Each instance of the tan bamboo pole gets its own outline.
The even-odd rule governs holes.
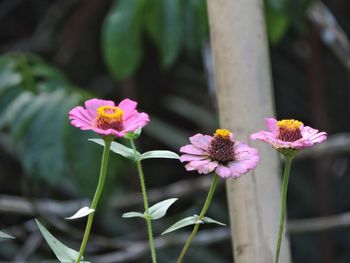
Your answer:
[[[250,134],[264,128],[264,117],[273,116],[273,97],[271,85],[270,67],[263,12],[263,0],[207,0],[209,17],[210,32],[218,100],[218,104],[221,127],[231,129],[239,140],[248,141]],[[235,263],[273,263],[279,221],[280,199],[280,170],[277,153],[270,147],[260,142],[254,142],[253,145],[259,149],[261,158],[258,168],[253,172],[237,180],[227,180],[227,190]],[[280,262],[285,263],[290,262],[288,239],[284,238],[281,251]]]

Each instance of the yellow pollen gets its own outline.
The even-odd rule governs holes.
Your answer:
[[[97,109],[98,118],[103,118],[106,122],[116,121],[118,122],[122,120],[123,112],[123,110],[118,107],[105,105],[107,106],[102,106]]]
[[[292,119],[284,119],[282,120],[277,122],[278,127],[283,128],[289,130],[296,130],[300,128],[303,124],[302,122]]]
[[[215,133],[214,134],[215,137],[219,137],[225,139],[229,139],[231,132],[230,130],[226,129],[217,129]]]

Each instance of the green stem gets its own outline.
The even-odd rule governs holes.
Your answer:
[[[104,186],[106,175],[108,161],[110,149],[111,141],[109,140],[104,140],[105,144],[103,153],[102,158],[100,172],[99,180],[97,188],[90,208],[96,210],[97,205]],[[83,238],[79,252],[79,254],[75,262],[75,263],[79,263],[83,255],[89,236],[94,216],[95,212],[95,211],[90,214],[89,214],[87,223]]]
[[[156,260],[156,253],[154,244],[152,228],[151,219],[149,212],[149,207],[146,189],[145,180],[142,168],[141,161],[138,159],[136,159],[137,170],[139,175],[139,179],[140,181],[143,198],[144,203],[145,215],[146,213],[145,220],[146,220],[148,233],[150,250],[151,252],[152,262],[154,263],[158,262]],[[130,139],[130,142],[131,146],[135,153],[135,156],[137,156],[137,152],[133,139]]]
[[[205,202],[201,212],[198,218],[198,221],[200,222],[204,217],[209,207],[213,197],[216,187],[218,180],[218,176],[215,174],[213,177],[209,191]],[[189,247],[195,236],[198,231],[199,227],[201,223],[197,223],[196,223],[191,234],[187,240],[185,244],[177,261],[177,263],[181,263]]]
[[[291,165],[293,158],[292,156],[285,156],[286,160],[285,164],[283,180],[282,187],[281,199],[280,218],[278,237],[276,246],[276,250],[274,263],[278,263],[279,259],[281,244],[283,233],[285,217],[286,205],[286,201],[288,186],[290,171]]]

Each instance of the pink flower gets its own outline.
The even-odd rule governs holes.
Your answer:
[[[265,142],[270,144],[278,150],[282,150],[288,149],[293,150],[297,150],[312,146],[316,143],[321,143],[327,139],[327,135],[325,132],[321,132],[308,126],[304,126],[302,122],[293,119],[289,119],[278,121],[272,118],[266,118],[265,120],[267,128],[270,130],[268,131],[260,131],[251,135],[250,137],[253,141],[257,139]]]
[[[180,162],[188,162],[185,166],[186,170],[189,171],[197,170],[201,174],[207,174],[215,170],[218,175],[224,178],[237,178],[255,168],[259,160],[258,151],[242,142],[233,140],[233,135],[229,130],[223,129],[218,129],[213,136],[197,134],[189,138],[191,143],[191,144],[181,147],[179,152],[184,153],[180,158]]]
[[[139,113],[136,109],[137,103],[129,99],[125,99],[116,106],[114,102],[105,100],[95,99],[90,99],[85,102],[85,108],[81,106],[78,106],[72,109],[69,113],[69,118],[72,125],[83,130],[91,130],[103,136],[125,137],[126,133],[134,131],[145,126],[149,121],[149,116],[145,113]]]

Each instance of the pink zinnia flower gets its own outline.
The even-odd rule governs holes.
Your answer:
[[[237,178],[255,168],[259,160],[258,151],[242,142],[233,140],[233,135],[228,129],[218,129],[213,136],[197,134],[189,138],[191,143],[191,144],[181,147],[179,152],[184,153],[180,158],[181,162],[188,162],[185,166],[186,170],[189,171],[197,170],[201,174],[207,174],[215,170],[218,175],[224,178]]]
[[[266,125],[269,131],[260,131],[251,135],[251,140],[260,140],[270,144],[278,150],[283,151],[286,149],[297,150],[312,146],[316,143],[321,143],[327,139],[327,135],[325,132],[321,132],[308,126],[304,126],[302,122],[295,120],[291,119],[287,119],[279,121],[273,118],[266,118]]]
[[[136,109],[137,103],[129,99],[124,99],[117,107],[113,101],[95,99],[91,99],[85,102],[85,108],[81,106],[78,106],[72,109],[69,113],[69,118],[72,125],[83,130],[91,130],[103,136],[107,136],[124,137],[129,132],[133,132],[139,128],[144,127],[149,121],[149,116],[145,113],[139,113]]]

